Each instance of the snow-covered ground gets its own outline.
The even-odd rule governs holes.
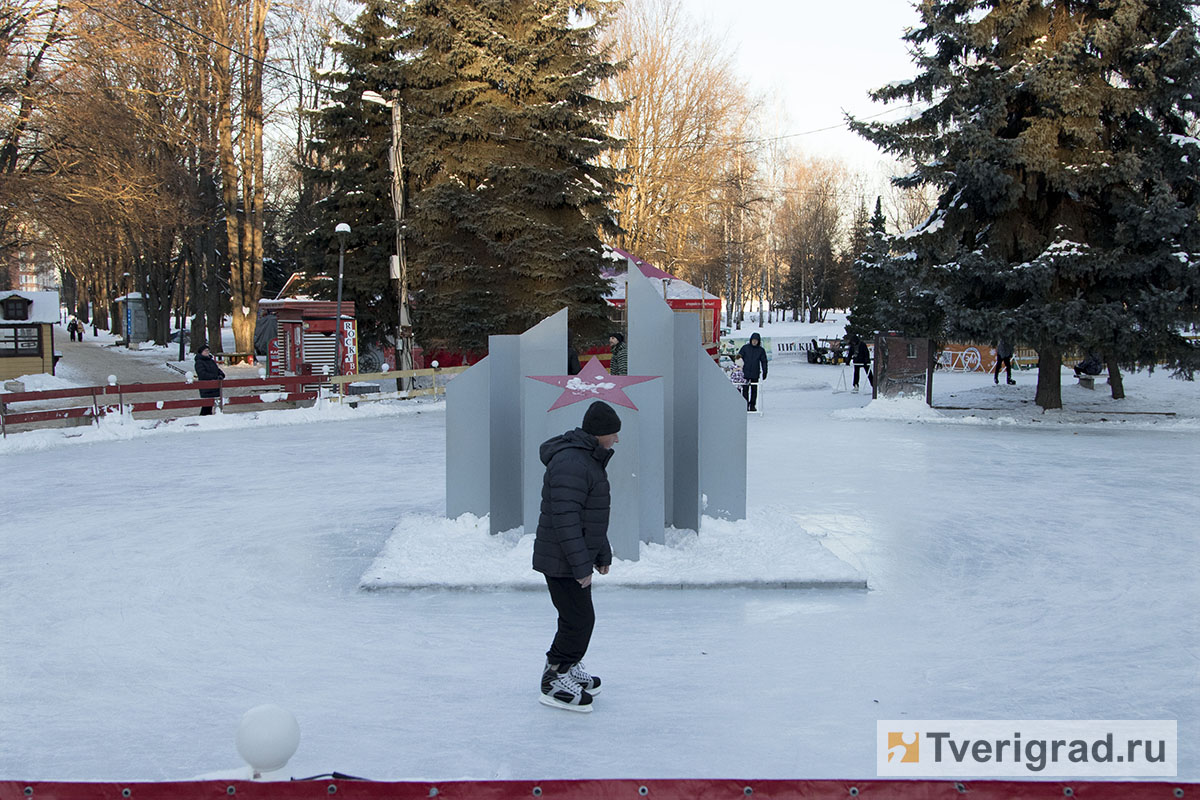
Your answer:
[[[984,374],[937,375],[934,408],[837,391],[843,370],[784,355],[774,360],[762,395],[766,414],[749,418],[749,524],[768,531],[794,530],[867,578],[870,590],[699,589],[646,591],[597,577],[598,626],[587,664],[607,683],[593,715],[565,715],[535,702],[541,662],[553,630],[554,612],[543,593],[484,590],[363,591],[360,587],[394,535],[444,530],[444,407],[436,402],[193,417],[147,430],[135,422],[20,434],[0,443],[4,499],[0,533],[0,777],[28,779],[182,779],[237,769],[234,732],[242,712],[263,702],[279,703],[299,718],[303,740],[285,774],[305,776],[334,770],[376,779],[659,777],[872,777],[877,719],[1178,719],[1180,778],[1200,779],[1200,547],[1196,534],[1200,508],[1200,386],[1157,373],[1128,376],[1124,402],[1064,382],[1065,410],[1043,414],[1032,403],[1035,373],[1018,373],[1016,386],[996,386]],[[824,336],[813,325],[762,327],[765,336]],[[780,535],[779,558],[794,557],[791,540]]]

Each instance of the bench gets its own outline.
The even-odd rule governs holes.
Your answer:
[[[1104,377],[1104,373],[1096,375],[1084,374],[1077,375],[1078,385],[1083,388],[1090,390],[1095,390],[1095,382],[1097,378]]]

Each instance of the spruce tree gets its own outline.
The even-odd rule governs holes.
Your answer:
[[[886,219],[882,213],[881,198],[877,197],[874,214],[867,220],[865,236],[853,264],[853,272],[855,283],[855,294],[845,328],[848,335],[856,335],[864,339],[871,339],[876,332],[890,330],[896,314],[895,309],[898,304],[895,287],[886,271],[889,261],[890,240],[886,232]]]
[[[875,91],[876,100],[922,103],[925,110],[901,122],[873,124],[854,121],[852,127],[880,147],[915,164],[913,172],[896,182],[903,186],[933,185],[940,190],[938,208],[889,259],[922,306],[907,309],[927,333],[986,341],[1000,335],[1035,346],[1039,354],[1038,405],[1061,408],[1060,374],[1064,350],[1096,350],[1115,365],[1145,366],[1166,360],[1189,378],[1198,354],[1180,335],[1181,325],[1196,318],[1200,287],[1200,144],[1192,135],[1200,108],[1200,63],[1193,0],[929,0],[920,5],[922,24],[906,34],[919,70],[916,79]]]
[[[342,298],[355,302],[360,344],[393,340],[398,320],[398,301],[390,273],[390,259],[395,250],[395,218],[390,196],[391,174],[388,154],[391,142],[391,116],[388,108],[362,100],[364,91],[372,91],[386,95],[400,83],[399,31],[395,17],[398,5],[394,0],[367,0],[358,16],[351,23],[341,23],[331,46],[337,55],[340,68],[322,79],[336,86],[329,104],[317,111],[316,140],[311,143],[321,167],[304,171],[312,195],[318,198],[311,212],[312,227],[305,233],[300,263],[307,274],[330,277],[309,283],[312,293],[326,300],[335,298],[339,248],[335,227],[342,222],[352,227],[346,242]]]
[[[420,273],[414,301],[414,323],[420,340],[428,346],[479,352],[486,348],[488,335],[519,333],[566,305],[570,310],[572,328],[582,340],[597,339],[607,327],[599,231],[613,228],[608,208],[616,176],[598,164],[599,155],[616,144],[605,132],[604,119],[617,108],[595,97],[594,86],[617,69],[598,42],[598,29],[610,7],[600,0],[418,0],[403,6],[403,44],[406,60],[401,89],[405,112],[405,157],[409,167],[410,268]]]

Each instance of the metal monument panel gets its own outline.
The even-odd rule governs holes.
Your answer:
[[[647,278],[636,272],[630,275],[627,297],[629,363],[631,376],[612,376],[594,359],[576,376],[566,376],[567,314],[565,309],[521,335],[490,337],[489,357],[453,380],[447,390],[447,514],[453,517],[463,513],[488,514],[492,533],[523,526],[527,534],[536,530],[544,468],[538,455],[542,441],[579,426],[587,408],[594,399],[608,400],[622,420],[621,439],[607,468],[613,496],[609,537],[618,559],[637,560],[641,542],[664,542],[666,525],[699,530],[703,514],[730,519],[746,517],[746,416],[744,400],[701,346],[697,317],[671,311]]]
[[[491,469],[490,464],[490,358],[485,358],[449,382],[446,387],[446,514],[451,519],[467,513],[482,517],[490,512]]]
[[[699,451],[700,490],[705,500],[704,515],[715,518],[737,520],[746,518],[747,431],[746,424],[746,402],[739,391],[733,387],[727,375],[710,357],[699,363],[699,425],[701,432]]]

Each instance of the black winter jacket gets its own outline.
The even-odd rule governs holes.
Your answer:
[[[751,336],[750,341],[739,350],[738,357],[742,358],[744,363],[743,372],[747,381],[756,382],[761,378],[767,378],[768,362],[765,349],[761,345],[761,337],[756,333]]]
[[[197,379],[201,381],[221,380],[225,378],[225,374],[219,367],[212,356],[204,356],[198,353],[195,358],[195,368]],[[213,398],[221,396],[219,389],[213,388],[198,390],[201,398]]]
[[[545,441],[540,448],[540,459],[546,466],[543,483],[541,505],[532,560],[533,569],[552,577],[584,578],[591,574],[594,566],[609,566],[612,561],[612,552],[607,536],[610,508],[610,488],[605,468],[614,451],[600,447],[595,437],[578,428]]]

